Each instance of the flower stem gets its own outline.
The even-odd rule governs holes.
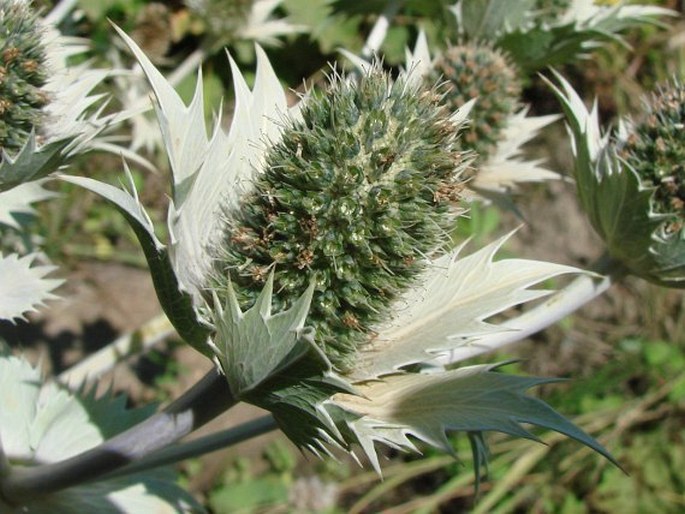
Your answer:
[[[182,460],[200,456],[213,451],[223,449],[274,430],[279,427],[272,415],[267,415],[241,424],[237,426],[186,442],[167,447],[147,456],[143,459],[119,469],[104,478],[108,479],[131,474],[173,464]]]
[[[9,504],[20,505],[23,501],[83,483],[101,479],[105,475],[134,462],[173,443],[232,407],[238,401],[231,395],[226,378],[214,368],[184,394],[160,412],[92,449],[60,462],[27,468],[14,467],[4,476],[0,476],[0,497]]]
[[[625,268],[607,255],[603,255],[592,269],[598,274],[582,274],[565,287],[549,297],[543,303],[513,319],[504,322],[499,325],[503,330],[485,335],[474,343],[456,348],[437,359],[437,364],[446,365],[456,363],[485,353],[498,350],[505,346],[519,341],[550,326],[605,292],[615,282],[626,275]]]

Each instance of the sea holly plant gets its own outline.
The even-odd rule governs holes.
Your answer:
[[[556,75],[558,86],[552,86],[566,112],[574,144],[575,159],[575,173],[580,201],[596,231],[606,243],[608,252],[617,268],[660,285],[681,288],[685,286],[683,211],[685,192],[683,185],[683,125],[685,121],[685,88],[676,78],[663,86],[645,102],[645,113],[637,120],[625,120],[615,133],[601,133],[596,105],[589,111],[570,84],[560,75]]]
[[[131,223],[143,245],[162,306],[182,337],[218,365],[195,392],[133,428],[60,465],[60,479],[51,479],[51,465],[19,470],[10,465],[1,488],[8,501],[23,502],[32,494],[45,494],[79,482],[63,479],[70,466],[102,475],[149,455],[240,400],[269,409],[279,427],[298,445],[322,456],[337,448],[365,455],[380,472],[377,443],[415,451],[413,437],[449,451],[446,430],[469,432],[479,464],[486,460],[483,431],[494,430],[532,438],[521,422],[557,430],[608,456],[605,448],[545,404],[525,394],[527,389],[548,380],[502,375],[496,365],[448,369],[430,364],[456,347],[476,345],[480,338],[505,330],[486,321],[494,315],[550,293],[532,287],[553,277],[581,272],[569,266],[516,259],[494,260],[503,239],[467,256],[464,244],[453,247],[446,230],[461,217],[461,176],[472,157],[457,146],[465,112],[446,109],[440,93],[405,73],[393,80],[376,65],[357,81],[334,75],[326,91],[311,91],[293,108],[288,109],[284,93],[263,52],[259,48],[255,85],[250,91],[232,60],[237,107],[228,133],[217,122],[210,137],[205,132],[200,79],[193,101],[186,106],[137,46],[121,32],[144,69],[153,88],[173,176],[168,245],[161,243],[135,194],[88,178],[67,176],[63,179],[90,189],[111,201]]]
[[[474,167],[491,161],[507,135],[506,128],[490,142],[475,146],[469,123],[479,123],[474,111],[480,102],[486,120],[491,114],[482,97],[450,101],[453,90],[428,72],[435,64],[421,38],[403,70],[393,76],[377,60],[360,65],[360,73],[345,75],[332,69],[326,86],[309,90],[291,103],[263,49],[256,45],[257,68],[251,88],[232,57],[228,56],[236,103],[228,130],[218,117],[207,131],[201,72],[191,101],[186,103],[130,37],[117,30],[147,76],[169,164],[171,181],[166,242],[159,238],[125,166],[130,185],[124,189],[88,177],[60,174],[60,179],[92,191],[110,202],[133,227],[146,257],[161,306],[182,339],[213,362],[214,368],[186,393],[156,413],[125,410],[110,394],[98,399],[86,386],[72,392],[56,383],[44,383],[37,370],[9,352],[0,356],[0,381],[8,388],[19,383],[20,402],[8,398],[0,412],[0,507],[9,512],[149,511],[180,512],[199,508],[156,468],[278,427],[298,446],[322,457],[341,450],[382,472],[379,455],[382,446],[416,452],[421,442],[452,453],[448,431],[468,434],[478,477],[488,455],[484,433],[492,430],[535,440],[527,425],[555,430],[613,459],[602,445],[527,390],[554,380],[508,374],[503,364],[460,365],[463,360],[512,343],[551,324],[605,290],[614,278],[544,261],[496,257],[509,235],[479,249],[449,236],[467,214],[465,199]],[[578,184],[582,203],[600,228],[611,209],[595,212],[599,196],[626,190],[602,191],[606,156],[642,178],[636,190],[648,199],[651,246],[630,249],[665,256],[656,238],[680,229],[680,170],[670,160],[679,157],[677,131],[662,130],[665,122],[680,127],[681,93],[663,93],[644,121],[636,121],[616,140],[601,136],[594,118],[559,76],[560,90],[575,139]],[[241,401],[265,408],[271,415],[246,428],[183,444],[176,441]],[[435,74],[447,76],[449,71],[501,70],[508,60],[490,44],[475,49],[448,51],[435,58],[458,57]],[[40,303],[49,290],[36,299],[28,295],[0,305],[0,316],[11,320]],[[526,117],[515,98],[493,119]],[[491,84],[497,73],[478,82],[483,89],[518,93],[507,84]],[[639,165],[656,152],[663,166],[652,176]],[[564,275],[574,280],[555,293],[546,287]],[[610,258],[622,259],[620,245],[608,237]],[[641,267],[624,258],[625,267],[650,279]],[[499,315],[519,306],[524,312],[502,321]],[[633,212],[618,202],[620,212]]]

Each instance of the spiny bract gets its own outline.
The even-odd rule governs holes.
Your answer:
[[[685,128],[685,87],[677,81],[659,89],[647,104],[647,112],[644,120],[636,125],[619,153],[636,172],[644,187],[655,188],[652,200],[652,210],[659,215],[668,215],[660,234],[665,237],[685,236],[683,228],[685,221],[685,141],[683,137]]]
[[[508,117],[512,115],[519,107],[518,99],[521,91],[521,85],[517,73],[504,54],[484,43],[468,43],[450,47],[435,61],[433,71],[426,76],[427,82],[445,81],[448,91],[445,100],[450,110],[456,110],[470,100],[477,98],[477,102],[470,114],[471,120],[462,142],[465,148],[476,151],[480,159],[486,159],[494,150],[500,138]]]
[[[261,289],[271,266],[275,266],[275,310],[286,309],[305,289],[314,277],[317,285],[307,323],[315,328],[317,340],[333,364],[343,371],[351,365],[356,347],[371,336],[371,326],[388,315],[389,304],[407,287],[422,268],[422,258],[435,252],[446,240],[446,232],[453,220],[460,187],[459,175],[468,159],[456,149],[457,127],[441,103],[441,95],[432,89],[420,93],[403,77],[394,82],[376,66],[356,83],[336,77],[327,93],[313,92],[303,100],[302,119],[285,128],[281,141],[268,151],[264,172],[257,176],[252,191],[245,197],[239,212],[229,212],[224,244],[217,258],[217,275],[232,281],[243,304],[251,304]]]
[[[1,0],[0,5],[0,148],[12,153],[22,147],[31,132],[42,118],[42,110],[48,99],[46,94],[41,89],[47,81],[46,54],[42,41],[41,27],[35,13],[30,9],[29,2],[17,0]]]

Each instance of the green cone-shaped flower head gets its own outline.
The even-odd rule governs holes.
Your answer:
[[[230,278],[242,302],[251,304],[263,287],[271,267],[275,267],[274,285],[276,310],[287,308],[307,287],[313,277],[317,285],[307,323],[315,328],[317,340],[333,363],[345,370],[358,344],[370,338],[370,326],[387,314],[389,303],[410,284],[422,267],[423,257],[434,252],[445,240],[445,234],[454,215],[454,203],[460,188],[459,174],[464,158],[455,148],[457,127],[444,107],[438,106],[441,98],[433,89],[420,93],[403,78],[393,83],[379,68],[373,68],[357,83],[337,78],[326,93],[313,92],[305,100],[300,120],[285,129],[279,143],[268,150],[264,172],[258,176],[252,192],[245,197],[238,212],[226,214],[229,221],[222,252],[217,259],[218,276]]]
[[[1,0],[0,5],[0,148],[12,153],[21,148],[31,132],[42,119],[42,109],[47,102],[47,96],[41,89],[47,81],[46,54],[41,39],[42,35],[36,14],[30,9],[29,2],[17,0]]]
[[[433,71],[427,77],[428,82],[445,81],[448,92],[445,99],[450,109],[455,110],[476,97],[477,102],[470,114],[471,120],[470,125],[465,134],[462,143],[466,148],[475,150],[480,158],[487,158],[494,150],[508,119],[520,106],[518,102],[521,89],[520,81],[514,69],[503,54],[487,44],[470,43],[449,47],[435,62]]]

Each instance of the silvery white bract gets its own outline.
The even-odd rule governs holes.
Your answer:
[[[0,397],[0,473],[7,477],[20,472],[23,467],[58,462],[79,454],[96,446],[106,439],[137,423],[150,414],[149,409],[127,410],[124,396],[115,397],[109,392],[96,399],[93,391],[81,390],[74,393],[54,383],[45,383],[38,368],[31,366],[24,358],[9,355],[4,347],[0,345],[0,386],[3,391],[13,391]],[[202,510],[191,496],[174,483],[174,474],[166,469],[102,481],[95,484],[81,485],[51,494],[27,499],[20,505],[7,505],[0,502],[0,511],[7,514],[72,514],[76,512],[92,512],[117,514],[123,512],[148,512],[178,514]]]
[[[376,328],[377,335],[358,349],[357,364],[345,372],[333,368],[306,322],[313,286],[292,302],[287,310],[272,313],[273,291],[270,277],[254,305],[243,311],[229,282],[228,291],[213,289],[212,270],[213,245],[220,245],[219,228],[249,190],[251,180],[263,170],[267,150],[277,143],[290,123],[304,111],[287,107],[283,91],[264,53],[257,47],[258,63],[255,84],[251,91],[231,59],[236,101],[231,127],[226,133],[217,122],[208,138],[204,121],[201,74],[193,100],[187,106],[132,40],[120,32],[145,71],[157,100],[157,113],[172,171],[172,192],[168,220],[170,239],[168,246],[159,241],[133,189],[129,192],[86,178],[63,177],[97,193],[116,205],[136,231],[147,257],[162,307],[185,340],[216,362],[226,375],[233,395],[272,411],[280,427],[296,444],[320,455],[337,446],[351,452],[358,445],[378,470],[375,441],[403,449],[415,449],[408,435],[446,449],[444,431],[453,429],[471,432],[479,460],[485,457],[480,431],[493,430],[531,437],[518,423],[530,423],[557,430],[607,455],[599,444],[544,404],[525,395],[523,391],[546,380],[502,375],[493,366],[448,370],[430,374],[402,371],[405,366],[430,362],[455,347],[478,344],[478,338],[500,329],[487,319],[515,305],[526,303],[548,293],[528,288],[562,274],[579,273],[575,268],[544,262],[513,259],[493,260],[503,240],[465,257],[462,245],[441,257],[426,258],[424,272],[398,300],[391,318]],[[418,96],[417,82],[403,76],[405,92]],[[451,122],[463,121],[464,111],[453,114]],[[302,149],[292,148],[298,158]]]
[[[19,319],[24,319],[24,315],[29,312],[35,311],[47,301],[58,298],[51,292],[63,282],[63,280],[45,277],[55,269],[55,266],[39,265],[32,265],[37,258],[36,254],[20,257],[16,254],[3,255],[0,251],[0,319],[12,321]]]

